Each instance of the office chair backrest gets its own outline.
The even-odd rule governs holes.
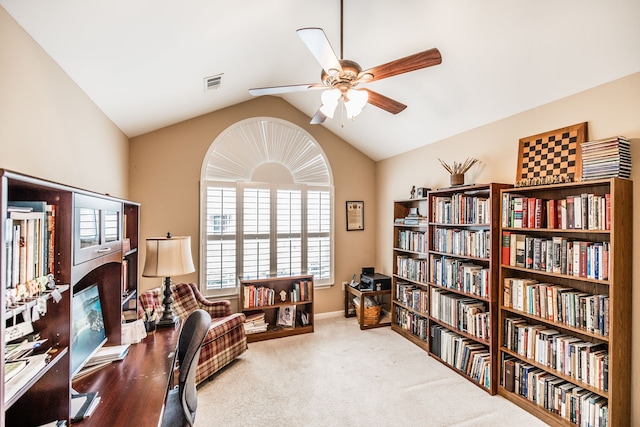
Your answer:
[[[180,400],[185,417],[189,424],[193,426],[197,405],[197,393],[195,380],[201,346],[211,324],[211,317],[206,311],[199,309],[189,315],[184,324],[180,333],[178,348],[178,360],[180,368],[179,379],[178,383]]]

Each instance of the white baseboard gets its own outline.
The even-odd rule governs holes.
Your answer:
[[[314,315],[316,319],[320,319],[327,318],[335,317],[344,316],[344,312],[345,311],[341,310],[340,311],[328,312],[316,314]]]

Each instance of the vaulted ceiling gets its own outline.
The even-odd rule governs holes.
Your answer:
[[[396,116],[370,105],[353,121],[341,118],[339,114],[321,124],[375,160],[381,160],[640,71],[640,2],[636,0],[396,0],[344,0],[343,58],[356,61],[365,69],[437,46],[443,57],[440,65],[370,83],[369,88],[409,106]],[[336,52],[340,57],[340,0],[249,0],[231,1],[209,0],[109,0],[0,0],[1,4],[124,133],[131,137],[252,99],[248,88],[320,82],[320,66],[295,32],[302,27],[322,27]],[[321,91],[285,94],[281,97],[311,118],[319,107]],[[222,74],[221,84],[216,90],[204,91],[204,78]]]

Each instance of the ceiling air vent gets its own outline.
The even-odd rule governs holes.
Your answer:
[[[223,74],[219,74],[214,76],[206,77],[204,80],[204,89],[205,91],[209,91],[214,90],[220,87]]]

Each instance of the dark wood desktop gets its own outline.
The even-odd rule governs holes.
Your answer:
[[[175,358],[175,351],[180,329],[176,328],[162,328],[149,335],[139,343],[131,345],[128,353],[123,361],[113,363],[95,372],[73,381],[73,389],[80,393],[98,391],[101,401],[93,414],[76,425],[84,427],[89,426],[122,426],[129,425],[139,427],[152,426],[156,427],[160,424]]]

